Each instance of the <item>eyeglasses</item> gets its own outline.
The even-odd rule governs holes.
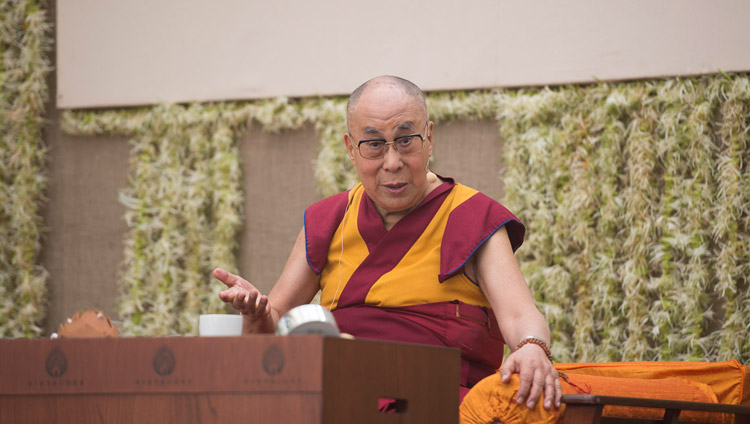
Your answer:
[[[376,138],[359,140],[357,147],[362,157],[366,159],[378,159],[383,158],[387,149],[387,145],[392,145],[395,150],[402,155],[411,155],[422,151],[424,139],[421,133],[415,133],[396,137],[390,143],[383,138]]]

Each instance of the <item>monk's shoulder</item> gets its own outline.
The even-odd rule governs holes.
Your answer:
[[[333,235],[346,213],[352,194],[358,192],[354,189],[340,193],[316,202],[311,205],[305,210],[303,220],[305,240],[305,245],[308,263],[313,271],[320,273],[325,263],[331,239]]]
[[[483,242],[485,238],[495,232],[498,228],[505,226],[508,231],[514,251],[522,244],[525,233],[525,227],[520,219],[500,202],[475,189],[456,182],[453,188],[451,210],[446,227],[446,235],[456,237],[461,240],[471,239],[468,243],[472,249]],[[466,237],[470,234],[474,237]]]

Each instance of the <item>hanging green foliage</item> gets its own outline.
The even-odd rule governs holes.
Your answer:
[[[750,176],[749,163],[750,89],[746,75],[524,90],[438,93],[427,96],[432,119],[439,123],[454,119],[498,119],[504,148],[506,204],[528,224],[527,241],[517,255],[530,286],[553,332],[553,354],[558,361],[664,360],[716,360],[735,358],[750,363],[750,302],[747,277],[750,273]],[[65,129],[76,134],[113,133],[134,135],[130,186],[123,194],[132,233],[128,236],[121,312],[130,334],[174,334],[194,331],[187,317],[219,306],[208,273],[216,264],[233,268],[241,203],[236,146],[237,135],[247,123],[257,123],[269,131],[296,129],[313,122],[321,142],[315,174],[321,194],[328,195],[350,188],[358,179],[341,141],[345,128],[345,99],[272,100],[256,102],[183,107],[163,106],[134,111],[65,114]],[[212,164],[224,152],[225,169]],[[216,231],[220,216],[226,224]]]
[[[739,351],[745,363],[750,362],[750,285],[750,188],[750,112],[750,79],[746,78],[722,79],[717,88],[718,94],[723,101],[719,109],[719,119],[715,125],[719,135],[717,145],[715,203],[709,213],[714,223],[711,233],[717,246],[712,250],[714,263],[715,282],[712,293],[715,298],[727,301],[722,319],[717,319],[721,326],[718,356],[722,358],[736,357]]]
[[[748,76],[718,77],[598,85],[509,93],[500,100],[501,136],[505,144],[507,205],[521,216],[528,228],[527,244],[519,252],[519,260],[540,307],[548,318],[554,339],[553,355],[560,361],[658,360],[720,360],[732,358],[750,362],[750,304],[747,267],[750,251],[748,217],[750,184],[748,121]]]
[[[129,229],[125,243],[123,271],[120,279],[121,295],[118,301],[119,315],[123,322],[123,333],[133,335],[156,335],[189,334],[196,332],[196,316],[201,313],[221,311],[222,305],[218,297],[219,285],[210,279],[210,270],[217,265],[235,271],[238,234],[241,227],[243,202],[240,165],[236,134],[244,124],[236,106],[218,105],[166,105],[131,111],[88,112],[66,113],[63,117],[63,129],[78,134],[127,134],[131,136],[130,167],[128,186],[120,195],[120,200],[127,208],[126,219]]]
[[[750,288],[747,281],[750,274],[750,81],[746,75],[711,77],[531,90],[436,93],[428,96],[428,107],[433,121],[498,119],[504,148],[506,205],[521,216],[529,229],[525,244],[517,255],[539,306],[547,318],[554,338],[553,353],[559,361],[674,360],[720,360],[735,358],[750,363]],[[330,181],[346,181],[325,194],[347,189],[355,177],[353,169],[327,166],[322,159],[317,166],[350,174],[331,177]],[[341,146],[341,140],[331,139],[324,142]]]
[[[560,361],[665,360],[721,360],[733,358],[750,363],[750,149],[750,80],[747,75],[722,76],[525,90],[436,93],[427,97],[432,120],[498,120],[504,149],[506,204],[528,224],[527,241],[517,255],[530,287],[553,332],[553,356]],[[128,185],[120,195],[128,225],[118,307],[126,335],[193,334],[196,314],[223,310],[216,293],[222,288],[211,279],[210,271],[215,265],[235,270],[243,201],[238,139],[248,125],[259,125],[266,131],[292,130],[313,123],[321,143],[315,173],[321,195],[330,195],[353,186],[358,179],[343,146],[346,100],[342,98],[292,100],[282,98],[264,101],[220,104],[166,105],[121,111],[64,113],[63,128],[74,135],[112,134],[132,136]],[[33,1],[0,2],[0,292],[0,337],[31,337],[40,335],[45,312],[47,272],[37,264],[43,226],[39,212],[46,184],[46,149],[41,137],[49,69],[50,30],[45,11]]]
[[[45,315],[47,291],[47,272],[38,263],[43,227],[40,211],[47,182],[46,167],[47,152],[42,137],[43,120],[48,93],[46,77],[50,69],[47,53],[50,47],[50,30],[45,11],[33,1],[0,2],[0,337],[33,337],[41,334],[41,323]]]
[[[242,220],[243,199],[238,138],[248,124],[260,124],[266,132],[298,128],[312,121],[321,128],[321,133],[334,138],[332,122],[341,116],[343,100],[308,100],[291,102],[282,98],[251,103],[168,105],[121,111],[89,112],[67,112],[63,114],[62,127],[66,132],[81,135],[109,134],[131,136],[128,186],[120,195],[120,200],[127,207],[126,220],[130,232],[126,235],[123,269],[120,278],[121,294],[117,302],[124,335],[157,335],[194,334],[197,330],[195,317],[201,313],[220,312],[224,306],[217,296],[222,287],[209,274],[217,266],[236,271],[236,255]]]

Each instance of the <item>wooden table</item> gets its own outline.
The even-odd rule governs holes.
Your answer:
[[[212,338],[187,337],[36,340],[0,340],[0,423],[35,422],[170,423],[452,423],[458,422],[459,350],[409,344],[330,338],[317,336],[259,336]],[[378,400],[385,397],[398,399],[396,413],[378,412]]]

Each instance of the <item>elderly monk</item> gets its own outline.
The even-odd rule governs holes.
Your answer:
[[[513,254],[523,241],[524,228],[520,221],[500,204],[477,191],[429,171],[428,163],[433,151],[434,133],[422,92],[415,84],[397,77],[381,76],[366,82],[352,93],[347,106],[347,132],[343,137],[348,154],[362,181],[350,190],[315,203],[305,211],[304,222],[285,267],[269,295],[262,295],[250,282],[219,268],[213,275],[229,287],[219,297],[242,313],[244,333],[273,333],[280,317],[293,307],[310,302],[321,289],[321,304],[332,311],[341,330],[358,337],[456,347],[462,351],[461,383],[463,395],[480,379],[493,374],[502,361],[504,343],[516,348],[499,369],[504,382],[517,372],[521,381],[516,401],[533,408],[544,391],[544,408],[559,406],[561,391],[558,375],[548,357],[549,330],[545,320],[536,307]]]

